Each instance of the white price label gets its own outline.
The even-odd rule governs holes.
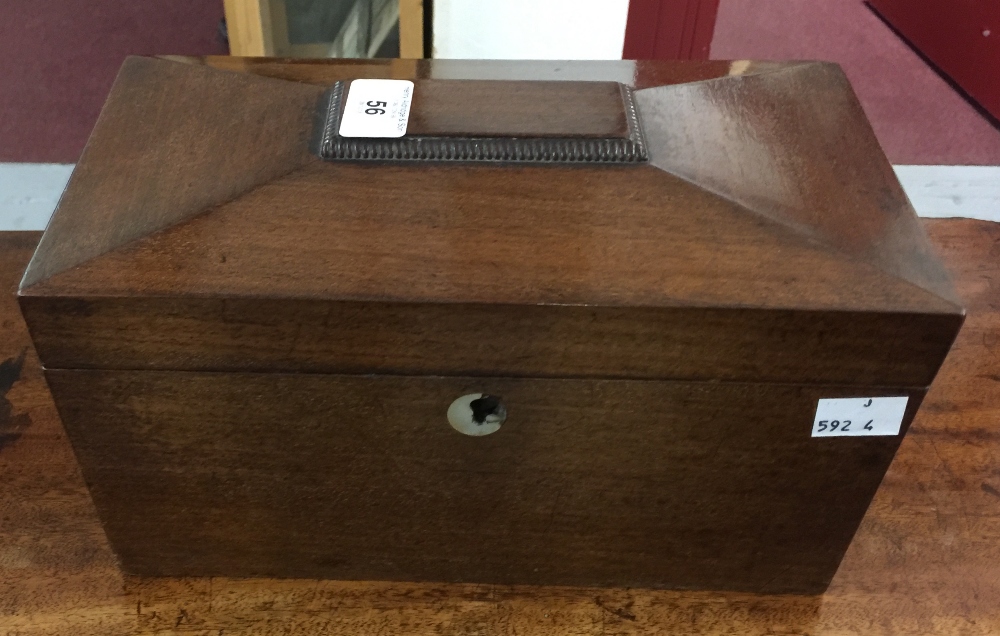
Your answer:
[[[908,400],[907,396],[897,397],[849,398],[827,399],[819,399],[811,437],[858,436],[891,436],[898,435],[903,419]]]
[[[343,113],[338,133],[343,137],[396,138],[405,136],[413,93],[414,83],[408,80],[358,79],[352,81],[344,105]]]

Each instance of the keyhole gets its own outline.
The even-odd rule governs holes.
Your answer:
[[[506,408],[500,397],[481,393],[462,395],[450,405],[447,414],[448,421],[454,429],[464,434],[472,436],[482,436],[497,432],[506,419]]]
[[[483,394],[483,396],[470,402],[470,407],[472,411],[472,420],[477,424],[483,425],[489,416],[493,415],[497,415],[502,408],[502,403],[498,397]]]

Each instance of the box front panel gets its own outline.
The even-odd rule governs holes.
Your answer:
[[[46,374],[109,536],[127,571],[145,575],[226,575],[729,589],[768,592],[817,593],[828,585],[924,393],[919,389],[641,381],[50,370]],[[909,396],[900,434],[870,437],[811,437],[820,398]],[[445,413],[455,398],[478,391],[501,397],[508,417],[497,432],[477,438],[452,429]]]

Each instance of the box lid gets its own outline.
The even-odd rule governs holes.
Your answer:
[[[962,309],[839,67],[823,63],[747,65],[743,74],[639,88],[601,82],[415,82],[408,135],[398,142],[433,150],[422,156],[385,155],[386,140],[351,140],[355,155],[332,157],[318,138],[329,121],[331,83],[308,84],[155,59],[128,59],[21,284],[21,303],[44,365],[54,368],[232,369],[570,377],[677,378],[925,386],[933,377],[962,321]],[[513,155],[463,155],[453,150],[464,143],[469,148],[522,148]],[[593,147],[631,147],[625,156]]]

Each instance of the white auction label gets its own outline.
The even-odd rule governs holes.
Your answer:
[[[344,137],[383,138],[396,138],[404,136],[406,132],[414,85],[412,81],[404,80],[370,79],[356,79],[351,82],[344,106],[338,134]]]
[[[819,399],[811,437],[856,436],[889,436],[898,435],[903,419],[908,400],[907,396],[897,397]]]

